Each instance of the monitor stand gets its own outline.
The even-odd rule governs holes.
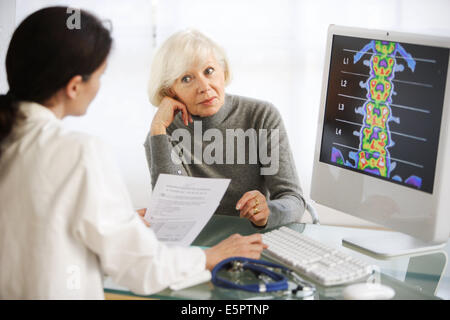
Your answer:
[[[426,242],[402,233],[396,232],[382,232],[380,235],[352,237],[344,238],[342,241],[343,246],[374,257],[378,259],[388,259],[405,255],[420,255],[427,254],[438,251],[444,247],[445,247],[446,243]]]

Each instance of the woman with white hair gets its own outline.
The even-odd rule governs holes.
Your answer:
[[[184,175],[199,177],[230,178],[231,183],[215,214],[234,215],[249,219],[256,228],[272,227],[300,220],[305,208],[305,203],[299,183],[287,136],[280,114],[272,104],[259,100],[225,93],[225,86],[230,82],[231,74],[229,64],[223,49],[203,34],[194,30],[186,30],[174,34],[164,42],[155,55],[152,65],[149,89],[150,102],[158,108],[151,124],[150,130],[144,145],[150,170],[153,188],[160,173]]]

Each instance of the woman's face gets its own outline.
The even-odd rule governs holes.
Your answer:
[[[204,117],[214,115],[221,108],[224,103],[225,95],[224,89],[225,83],[225,76],[223,68],[212,53],[208,59],[190,67],[184,74],[175,81],[171,88],[174,98],[185,104],[189,112],[193,115]]]

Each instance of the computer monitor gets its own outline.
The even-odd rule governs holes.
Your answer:
[[[439,37],[345,27],[331,25],[328,32],[321,101],[319,115],[311,191],[311,198],[318,203],[378,224],[395,231],[379,238],[344,239],[343,244],[382,258],[439,249],[448,240],[450,227],[450,160],[445,158],[445,153],[449,151],[449,135],[448,130],[450,99],[449,63],[450,39]]]

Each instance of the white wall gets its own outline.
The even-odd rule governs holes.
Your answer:
[[[15,0],[6,1],[2,0],[0,3],[0,94],[8,91],[8,86],[6,76],[5,63],[6,55],[9,42],[15,27],[15,18],[16,4]]]
[[[100,136],[113,146],[136,207],[147,205],[150,194],[150,179],[142,145],[154,112],[147,99],[146,90],[152,50],[174,32],[187,27],[194,27],[210,36],[225,48],[229,56],[234,73],[234,78],[227,92],[255,97],[273,102],[279,109],[284,119],[304,193],[309,196],[315,137],[322,79],[326,33],[329,24],[396,30],[450,36],[450,1],[442,0],[348,0],[344,1],[320,0],[143,0],[121,1],[117,0],[71,1],[17,0],[17,23],[34,10],[49,4],[61,3],[90,9],[102,17],[111,19],[114,27],[115,48],[103,81],[102,89],[85,118],[64,120],[68,126]],[[327,208],[317,206],[323,224],[350,224],[360,226],[374,225]],[[156,30],[156,39],[152,37],[152,30]]]

